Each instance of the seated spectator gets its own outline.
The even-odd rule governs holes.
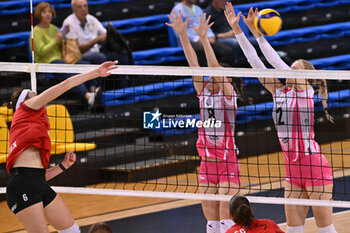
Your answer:
[[[69,27],[64,28],[58,32],[58,28],[54,25],[50,23],[56,14],[53,8],[50,3],[46,2],[41,2],[36,6],[34,14],[37,19],[39,19],[39,23],[35,26],[33,31],[34,35],[34,60],[38,63],[43,63],[64,64],[62,57],[62,42],[65,32],[69,31]],[[88,102],[90,106],[94,105],[97,94],[98,89],[98,83],[96,80],[92,80],[85,83],[86,84],[81,84],[73,88],[72,91],[82,100]],[[72,74],[55,74],[55,78],[60,82],[72,76]],[[81,61],[80,64],[84,64],[89,63]]]
[[[213,31],[218,42],[220,42],[230,46],[232,49],[234,56],[234,62],[235,66],[243,66],[242,63],[246,64],[245,59],[239,59],[245,57],[240,47],[230,26],[227,21],[224,13],[225,7],[227,0],[212,0],[211,5],[207,7],[204,11],[209,16],[210,14],[211,18],[210,23],[214,22],[213,26],[211,27]],[[253,44],[256,44],[255,40],[252,39]]]
[[[104,222],[98,222],[94,224],[89,228],[89,229],[88,233],[112,233],[112,229]]]
[[[226,233],[244,232],[259,233],[283,233],[283,232],[274,221],[267,219],[255,219],[249,202],[246,197],[237,195],[231,198],[229,205],[230,214],[232,217],[235,223]]]
[[[63,23],[63,27],[69,25],[71,30],[66,36],[66,38],[73,39],[77,39],[79,46],[79,48],[82,54],[82,59],[88,61],[93,64],[99,64],[104,62],[108,60],[118,60],[118,64],[123,65],[129,64],[129,59],[127,54],[119,53],[115,51],[103,52],[103,54],[100,50],[101,46],[100,44],[106,41],[107,36],[107,32],[106,30],[98,19],[88,13],[88,4],[86,0],[72,0],[72,9],[73,13],[66,18]],[[123,87],[127,86],[127,77],[123,76],[122,80],[118,83],[119,87]]]
[[[173,7],[171,14],[174,10],[177,14],[181,10],[181,15],[183,20],[185,21],[189,18],[189,22],[187,28],[187,33],[193,47],[197,55],[200,66],[207,66],[205,54],[203,46],[199,40],[199,36],[195,32],[189,25],[191,25],[194,27],[198,27],[199,23],[199,15],[203,16],[203,10],[199,6],[195,5],[196,0],[182,0],[182,2]],[[234,64],[233,52],[230,46],[227,45],[220,42],[216,41],[215,35],[211,29],[209,29],[207,35],[212,46],[215,54],[217,58],[220,63],[225,63],[230,65]],[[178,46],[182,46],[179,39],[179,35],[174,31],[176,38],[177,38]]]

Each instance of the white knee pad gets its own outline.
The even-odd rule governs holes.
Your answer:
[[[318,227],[318,232],[321,233],[337,233],[337,232],[333,224],[330,225],[325,227]]]
[[[304,233],[304,226],[287,226],[287,230],[286,233]]]
[[[79,233],[81,232],[79,227],[75,222],[72,226],[64,230],[58,231],[58,233]]]

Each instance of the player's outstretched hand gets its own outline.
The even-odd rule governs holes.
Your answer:
[[[254,22],[255,18],[258,13],[258,8],[255,8],[255,10],[252,6],[249,11],[248,15],[246,18],[243,14],[242,17],[245,23],[249,28],[250,30],[255,29]]]
[[[203,18],[201,14],[200,13],[198,17],[199,19],[199,23],[198,27],[196,27],[192,25],[190,27],[197,33],[200,38],[204,38],[207,37],[207,33],[209,29],[214,23],[215,22],[213,22],[209,24],[211,17],[212,16],[207,17],[206,13],[204,13],[203,16]]]
[[[226,4],[224,14],[225,12],[225,18],[226,16],[227,21],[233,30],[238,29],[239,25],[238,24],[241,14],[241,12],[239,12],[236,16],[236,14],[233,8],[232,3],[230,3],[230,2]]]
[[[186,33],[187,25],[190,19],[189,17],[185,22],[182,21],[181,10],[179,10],[178,14],[178,16],[174,10],[173,13],[173,17],[170,15],[168,15],[168,17],[171,22],[171,24],[167,22],[165,24],[170,27],[172,27],[180,36],[182,33]]]
[[[117,61],[113,61],[115,62],[109,61],[102,63],[97,69],[98,77],[105,77],[110,75],[111,74],[110,71],[117,68],[117,66],[114,66],[119,62]]]

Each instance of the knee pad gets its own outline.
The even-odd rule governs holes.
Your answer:
[[[79,227],[75,222],[71,227],[67,228],[68,229],[58,231],[58,233],[79,233],[81,232]]]
[[[304,233],[304,225],[300,226],[287,226],[287,230],[286,233]]]

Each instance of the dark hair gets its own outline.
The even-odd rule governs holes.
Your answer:
[[[104,222],[98,222],[94,224],[89,228],[89,229],[88,233],[112,233],[112,229]]]
[[[11,100],[7,105],[8,108],[13,110],[13,114],[16,110],[16,106],[18,99],[20,95],[23,90],[22,88],[14,88],[14,91],[11,96]]]
[[[48,7],[49,7],[52,13],[52,17],[53,19],[56,15],[56,13],[54,9],[50,3],[46,2],[41,2],[37,5],[36,5],[34,13],[35,18],[36,18],[40,20],[41,20],[41,15],[42,11]]]
[[[245,98],[243,90],[243,86],[244,82],[243,79],[236,77],[228,77],[232,79],[231,83],[234,87],[237,92],[238,96],[242,102],[244,102],[248,101],[249,104],[251,104],[253,103],[252,98]],[[220,63],[221,68],[222,67],[231,68],[233,67],[225,63]]]
[[[334,118],[328,113],[327,106],[328,92],[327,83],[325,79],[308,79],[308,81],[311,85],[316,83],[317,84],[319,88],[319,92],[322,96],[322,102],[326,118],[331,122],[334,123]],[[302,59],[298,59],[297,61],[301,62],[305,70],[316,70],[312,63],[306,60]]]
[[[232,197],[229,204],[229,210],[234,222],[243,226],[244,227],[250,227],[255,219],[251,209],[250,204],[247,198],[243,196],[238,195],[233,197]]]

